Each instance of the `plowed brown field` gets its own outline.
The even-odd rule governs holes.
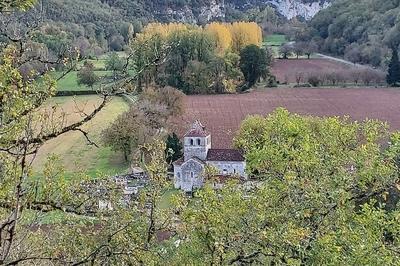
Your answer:
[[[228,148],[232,145],[232,140],[242,121],[247,115],[256,114],[266,115],[279,107],[283,107],[292,112],[303,114],[321,116],[340,116],[349,115],[352,119],[360,121],[366,118],[379,119],[383,121],[387,121],[393,130],[400,130],[400,89],[374,88],[348,88],[344,89],[336,88],[309,88],[303,89],[297,88],[293,89],[289,88],[278,88],[276,89],[270,89],[260,90],[249,93],[237,95],[219,95],[187,96],[185,99],[186,113],[176,121],[178,125],[176,129],[177,133],[181,136],[194,120],[198,119],[204,124],[212,135],[212,144],[214,148]]]
[[[272,66],[271,71],[276,77],[279,82],[282,83],[287,82],[292,83],[296,82],[296,73],[301,72],[305,74],[310,73],[320,72],[327,71],[335,71],[356,69],[357,67],[331,60],[322,58],[314,58],[312,59],[276,59]]]

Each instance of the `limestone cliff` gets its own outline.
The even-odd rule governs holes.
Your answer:
[[[235,9],[244,10],[256,7],[272,6],[283,16],[289,19],[298,16],[308,20],[315,16],[319,11],[329,6],[332,0],[204,0],[202,1],[189,1],[190,3],[178,5],[170,4],[165,4],[157,7],[160,7],[155,10],[154,17],[163,21],[172,21],[189,22],[193,23],[198,22],[205,22],[213,20],[224,20],[226,13],[226,7],[231,7]]]

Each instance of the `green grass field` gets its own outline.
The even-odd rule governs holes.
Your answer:
[[[263,42],[264,47],[268,47],[272,50],[274,58],[278,58],[279,56],[279,47],[283,44],[287,42],[286,36],[281,34],[274,34],[270,35],[267,35],[264,39],[264,44]]]
[[[77,79],[77,75],[78,71],[72,71],[66,75],[63,79],[59,80],[57,85],[59,91],[76,91],[89,90],[92,89],[84,85],[79,85]],[[86,62],[92,63],[94,66],[94,71],[97,76],[101,78],[112,77],[112,71],[106,71],[106,65],[108,54],[104,54],[97,59],[91,59],[83,60],[77,63],[77,69],[79,70],[83,65]],[[55,72],[53,77],[57,78],[61,76],[63,72]],[[124,58],[127,56],[124,52],[118,52],[119,57]],[[101,84],[101,80],[94,85],[94,89],[99,88],[97,87]]]
[[[58,80],[57,86],[59,91],[76,91],[88,90],[92,89],[84,85],[79,85],[77,79],[77,71],[71,71],[71,72],[67,74],[64,78],[59,81]],[[100,70],[96,70],[95,72],[97,76],[101,78],[104,77],[111,77],[112,75],[112,71]],[[58,77],[62,74],[60,72],[56,73],[56,77]],[[94,89],[98,88],[98,84],[95,84]]]
[[[106,67],[106,59],[99,59],[97,60],[85,60],[88,62],[93,64],[95,69],[100,69],[104,70]]]
[[[286,36],[281,34],[273,34],[271,35],[267,35],[264,39],[264,45],[269,46],[278,46],[282,45],[282,44],[287,42]]]
[[[127,103],[121,98],[115,97],[97,116],[82,128],[89,133],[89,137],[100,147],[90,146],[82,134],[78,132],[70,132],[48,142],[40,149],[33,166],[35,174],[40,176],[44,165],[50,155],[56,155],[60,160],[65,169],[65,174],[67,177],[79,172],[84,172],[92,176],[99,174],[113,174],[125,172],[129,165],[125,162],[121,153],[112,151],[109,147],[105,147],[101,141],[101,132],[121,114],[128,109]],[[66,125],[77,121],[82,118],[76,111],[76,106],[84,109],[86,113],[90,112],[100,101],[99,96],[91,96],[63,97],[52,98],[48,103],[49,108],[55,105],[62,109],[64,113],[68,114]]]

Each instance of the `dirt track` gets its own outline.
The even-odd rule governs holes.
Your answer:
[[[364,120],[365,118],[378,119],[386,121],[390,124],[392,130],[400,130],[400,89],[372,88],[348,88],[344,89],[336,88],[331,89],[327,88],[315,89],[317,88],[298,89],[278,88],[280,89],[269,89],[238,95],[221,95],[187,96],[185,100],[186,110],[186,114],[177,120],[177,132],[182,136],[193,120],[200,119],[212,134],[213,147],[218,148],[227,148],[231,146],[232,140],[243,119],[250,114],[267,114],[279,107],[284,107],[292,112],[320,116],[342,116],[347,115],[356,120]]]

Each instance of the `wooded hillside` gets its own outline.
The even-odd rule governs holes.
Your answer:
[[[310,31],[302,37],[309,40],[310,36],[318,41],[323,51],[329,53],[336,55],[342,55],[350,61],[371,64],[375,66],[379,66],[385,62],[389,53],[389,48],[393,47],[397,48],[400,43],[400,0],[387,1],[373,0],[361,0],[357,1],[347,0],[339,0],[326,10],[322,10],[310,23]]]

